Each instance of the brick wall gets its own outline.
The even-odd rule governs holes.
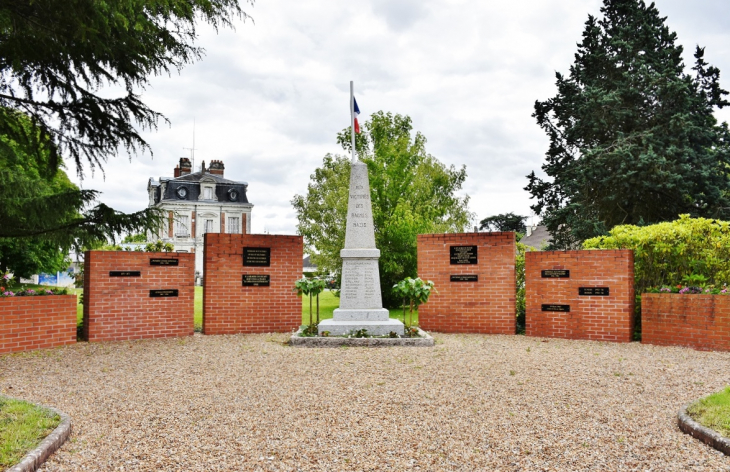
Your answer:
[[[525,264],[526,276],[526,335],[531,336],[623,342],[631,342],[634,325],[634,265],[633,252],[629,250],[586,250],[582,251],[543,251],[527,252]],[[579,296],[579,287],[608,287],[609,296]],[[569,278],[542,278],[542,270],[569,271]],[[570,312],[543,311],[543,305],[569,305]]]
[[[76,343],[77,307],[77,295],[48,295],[46,296],[0,297],[0,354],[45,348],[49,348]]]
[[[418,254],[418,275],[421,279],[434,281],[438,294],[432,294],[429,302],[419,308],[419,324],[422,328],[439,332],[464,333],[515,334],[515,238],[513,232],[497,233],[427,234],[417,236]],[[451,264],[450,246],[477,246],[477,264]],[[478,281],[452,282],[451,275],[477,275]]]
[[[295,281],[301,277],[303,258],[303,238],[298,236],[233,234],[207,233],[205,237],[204,269],[203,332],[209,334],[258,333],[292,331],[302,324],[302,302],[293,290]],[[270,267],[243,266],[243,247],[270,248]],[[252,275],[270,275],[270,286],[242,286],[243,274]]]
[[[642,297],[642,343],[666,345],[686,346],[702,350],[717,350],[730,351],[730,296],[722,295],[691,295],[644,293]]]
[[[105,341],[184,336],[192,335],[194,331],[194,253],[164,253],[113,251],[89,251],[85,253],[84,300],[84,337],[90,341]],[[178,297],[151,297],[150,290],[178,290]],[[151,259],[178,259],[178,265],[151,265]],[[110,276],[110,271],[139,271],[141,276]]]

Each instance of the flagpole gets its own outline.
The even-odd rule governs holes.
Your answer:
[[[351,136],[352,152],[352,156],[351,160],[353,164],[356,162],[355,139],[355,127],[354,122],[355,118],[354,113],[354,86],[353,81],[350,81],[350,101],[351,123]]]

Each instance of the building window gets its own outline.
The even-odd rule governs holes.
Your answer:
[[[207,233],[213,233],[213,222],[215,222],[211,219],[206,219],[205,221],[204,232]]]
[[[227,232],[231,234],[236,234],[240,233],[240,218],[236,217],[229,217],[228,220],[228,225]]]
[[[190,233],[189,232],[189,225],[188,227],[189,217],[187,216],[178,216],[176,220],[175,235],[177,237],[189,237]]]
[[[204,199],[207,200],[212,200],[213,198],[213,189],[210,187],[204,187]]]

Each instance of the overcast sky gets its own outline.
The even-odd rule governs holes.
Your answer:
[[[507,211],[529,216],[530,196],[524,189],[528,172],[540,169],[549,142],[532,117],[534,100],[544,100],[556,94],[554,72],[568,72],[588,14],[599,15],[601,0],[523,0],[515,3],[478,0],[361,0],[353,3],[340,0],[257,0],[254,6],[243,5],[254,21],[236,22],[236,31],[201,28],[198,44],[206,49],[206,57],[175,75],[154,78],[142,100],[171,121],[170,127],[162,123],[157,131],[143,134],[155,154],[129,157],[123,153],[106,163],[104,176],[87,172],[82,187],[102,191],[101,201],[128,213],[148,206],[146,188],[149,177],[170,176],[180,157],[189,156],[195,118],[195,166],[216,159],[224,161],[226,178],[248,182],[248,200],[254,204],[252,220],[254,233],[296,234],[296,216],[290,202],[295,194],[305,194],[309,178],[326,153],[345,153],[335,142],[336,133],[349,125],[349,81],[354,79],[356,95],[363,119],[378,110],[410,115],[415,129],[427,137],[427,151],[447,165],[466,166],[468,176],[462,191],[471,197],[470,209],[478,219]],[[706,46],[706,60],[721,69],[721,86],[730,90],[730,17],[726,0],[659,0],[655,3],[685,50],[685,62],[691,66],[695,45]],[[720,121],[730,121],[730,109],[716,113]],[[67,174],[78,183],[75,167],[70,163]]]

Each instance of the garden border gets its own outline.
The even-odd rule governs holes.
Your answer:
[[[33,403],[37,407],[52,411],[61,417],[61,422],[36,448],[32,450],[17,464],[8,469],[6,472],[34,472],[56,451],[64,444],[71,434],[72,429],[70,416],[55,408]],[[25,400],[9,397],[16,400],[25,401]]]
[[[344,346],[353,347],[383,347],[398,346],[421,347],[431,347],[435,345],[433,337],[419,328],[418,331],[421,338],[354,338],[332,337],[304,337],[298,336],[302,329],[302,327],[290,337],[290,345],[294,347],[314,348],[317,347],[340,347]]]
[[[687,413],[687,409],[691,404],[687,404],[682,407],[678,414],[677,422],[681,431],[692,436],[726,455],[730,456],[730,439],[726,438],[715,431],[702,425],[691,418]]]

